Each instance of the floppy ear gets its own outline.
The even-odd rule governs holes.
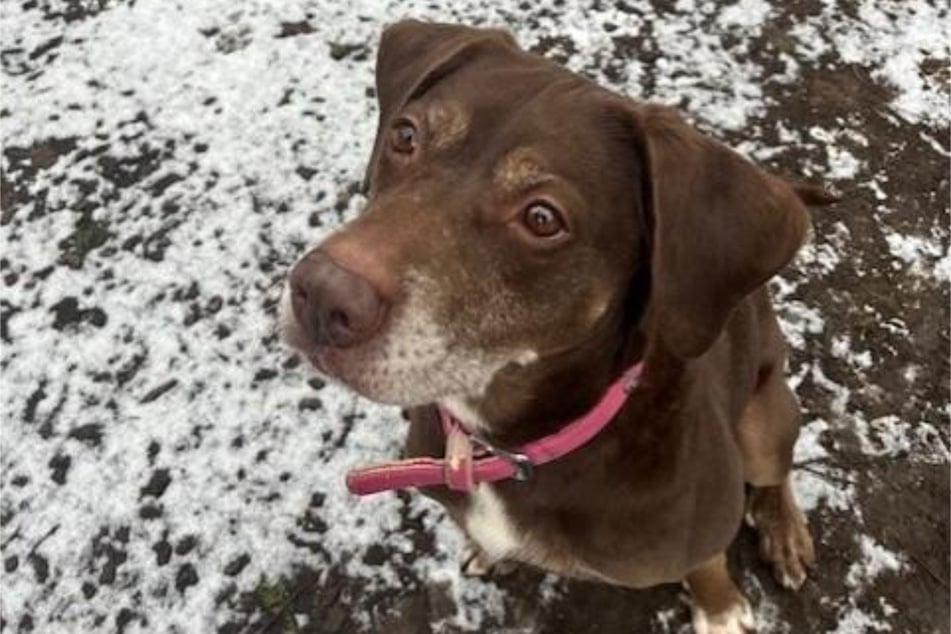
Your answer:
[[[635,127],[642,159],[645,163],[646,202],[653,225],[651,267],[650,317],[667,348],[682,359],[699,356],[715,342],[737,304],[787,264],[803,242],[810,224],[808,212],[796,192],[781,178],[766,173],[731,150],[690,127],[672,110],[658,105],[635,108]]]
[[[373,187],[375,167],[384,135],[383,131],[389,128],[395,115],[412,99],[421,95],[436,83],[463,65],[480,51],[488,47],[505,47],[517,49],[517,45],[510,34],[502,30],[475,28],[436,23],[427,23],[414,20],[404,20],[387,27],[382,34],[376,64],[376,90],[379,108],[379,122],[376,141],[364,182],[365,190]]]

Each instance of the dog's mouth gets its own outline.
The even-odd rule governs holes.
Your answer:
[[[299,351],[319,372],[370,399],[382,403],[410,407],[448,399],[482,395],[499,369],[511,362],[524,364],[534,358],[529,352],[508,353],[490,352],[462,344],[434,317],[425,293],[420,291],[408,293],[405,300],[393,308],[382,327],[371,339],[354,346],[343,348],[317,345],[309,339],[290,308],[289,293],[285,291],[281,314],[283,337],[288,344]]]
[[[388,356],[384,351],[375,347],[372,341],[358,347],[343,349],[326,346],[312,346],[301,351],[310,364],[320,373],[367,398],[381,403],[405,406],[417,405],[413,396],[418,390],[390,369],[387,362]],[[426,368],[417,368],[417,372],[424,373]]]

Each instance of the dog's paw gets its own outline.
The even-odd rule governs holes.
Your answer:
[[[760,554],[764,560],[772,565],[774,576],[779,584],[789,589],[797,590],[802,586],[807,576],[807,569],[815,565],[815,549],[805,518],[790,495],[783,495],[777,491],[763,491],[758,499],[754,493],[747,516],[748,521],[758,530]]]
[[[492,576],[504,576],[513,572],[515,568],[515,563],[507,560],[499,560],[493,561],[477,546],[471,542],[468,542],[463,551],[461,561],[461,571],[465,576],[482,578]]]
[[[726,611],[715,614],[710,614],[697,605],[693,606],[693,625],[695,634],[747,634],[755,630],[755,620],[749,603],[745,598],[739,597],[737,602],[732,604]]]
[[[803,584],[807,576],[807,569],[815,564],[815,555],[813,541],[803,520],[788,519],[784,522],[771,524],[759,528],[760,534],[760,553],[763,559],[772,565],[775,578],[782,586],[797,591]]]

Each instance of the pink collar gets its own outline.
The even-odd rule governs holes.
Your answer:
[[[522,480],[528,479],[535,467],[555,460],[584,445],[605,428],[625,404],[630,394],[640,382],[643,364],[639,361],[610,385],[598,403],[585,414],[569,423],[553,434],[528,443],[515,452],[499,449],[483,439],[466,431],[455,417],[439,406],[441,422],[447,438],[445,458],[440,459],[425,457],[396,461],[349,471],[345,483],[352,494],[365,495],[384,491],[411,487],[444,486],[457,491],[469,491],[480,482],[491,482],[511,478]],[[479,446],[480,451],[473,451],[473,442]]]

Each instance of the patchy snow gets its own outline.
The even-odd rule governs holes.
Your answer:
[[[809,135],[820,143],[826,153],[825,168],[818,171],[826,178],[832,180],[850,180],[855,178],[862,168],[861,162],[851,153],[846,149],[837,144],[837,137],[850,137],[851,130],[843,130],[838,134],[814,125],[809,131]],[[850,142],[867,145],[863,138],[851,136]]]
[[[912,236],[895,233],[887,233],[885,239],[891,253],[894,257],[909,265],[909,271],[918,276],[933,276],[939,279],[947,279],[947,259],[949,255],[946,247],[943,248],[937,240],[932,240],[918,236]]]
[[[889,573],[896,573],[906,568],[907,564],[902,556],[889,550],[867,535],[859,535],[858,539],[860,559],[850,566],[845,581],[846,585],[855,591],[842,609],[837,626],[832,632],[836,634],[859,634],[867,632],[892,631],[892,625],[885,620],[897,612],[883,597],[879,597],[879,607],[882,617],[870,614],[868,610],[857,606],[858,598],[868,591],[870,586],[879,576]]]
[[[851,604],[839,617],[839,621],[833,630],[829,630],[829,634],[866,634],[870,632],[885,632],[893,630],[888,623],[877,619],[861,609]]]
[[[824,321],[819,311],[815,308],[811,307],[800,301],[791,300],[783,303],[779,314],[780,322],[791,345],[800,347],[804,344],[806,336],[820,334],[824,329]]]
[[[726,28],[735,27],[751,28],[759,27],[765,23],[772,10],[771,5],[763,0],[739,0],[739,2],[726,6],[718,15],[718,24]]]
[[[842,249],[833,244],[828,243],[824,244],[818,244],[815,242],[811,242],[803,246],[798,255],[797,260],[797,264],[807,270],[817,272],[823,275],[827,275],[835,270],[842,260],[841,253]],[[824,236],[828,240],[830,236]]]
[[[899,572],[905,565],[902,556],[889,550],[867,535],[859,535],[860,554],[862,559],[854,563],[850,568],[845,581],[850,587],[857,588],[866,585],[885,572]]]
[[[816,509],[822,504],[831,509],[846,510],[853,507],[855,492],[852,476],[828,463],[829,453],[822,441],[825,434],[830,428],[826,421],[819,419],[807,423],[803,426],[795,448],[794,463],[798,468],[793,472],[793,484],[797,499],[802,509],[807,513]]]
[[[933,464],[945,464],[951,461],[951,452],[937,429],[931,424],[921,421],[909,422],[900,420],[897,416],[891,415],[867,421],[860,419],[854,420],[854,430],[861,443],[862,452],[867,455],[892,457]]]
[[[549,54],[563,53],[569,66],[633,96],[678,105],[703,128],[743,140],[742,150],[764,162],[787,160],[791,148],[802,149],[813,175],[861,182],[891,214],[894,197],[886,174],[869,175],[868,137],[843,122],[840,128],[778,119],[770,87],[795,86],[809,65],[825,58],[864,68],[888,90],[891,125],[921,124],[924,144],[946,157],[947,93],[933,67],[947,66],[947,11],[930,2],[864,1],[851,16],[826,3],[819,13],[795,23],[765,61],[755,54],[758,38],[772,38],[781,4],[755,0],[728,3],[682,0],[660,9],[646,0],[613,3],[413,2],[298,0],[259,2],[3,2],[4,94],[0,123],[4,137],[2,423],[0,534],[4,561],[2,619],[18,628],[46,632],[210,632],[236,619],[233,597],[303,568],[352,576],[364,592],[395,593],[416,582],[451,605],[432,626],[482,632],[508,611],[501,586],[460,577],[455,557],[461,538],[436,505],[417,496],[382,495],[354,501],[342,488],[347,469],[397,454],[405,427],[398,413],[318,382],[276,339],[272,309],[284,270],[304,249],[359,212],[363,201],[356,192],[375,132],[373,60],[381,27],[403,16],[507,26],[526,47],[566,36]],[[783,328],[798,359],[790,363],[794,386],[829,397],[829,410],[809,414],[796,454],[795,488],[807,512],[850,512],[861,525],[852,473],[835,465],[836,431],[851,424],[866,455],[947,465],[949,449],[936,425],[895,415],[866,417],[833,367],[857,382],[876,369],[880,354],[850,332],[838,332],[817,302],[802,295],[809,276],[829,282],[852,262],[860,238],[841,222],[817,237],[773,288]],[[887,226],[883,236],[903,283],[913,276],[924,284],[951,279],[946,233],[901,233]],[[850,604],[839,614],[839,632],[875,631],[889,626]],[[855,576],[871,581],[891,563],[874,542],[864,543]],[[784,632],[783,615],[754,576],[743,585],[758,594],[758,618]],[[537,590],[541,608],[565,598],[562,582],[548,575]],[[913,321],[888,313],[876,321],[881,329],[905,338]],[[420,552],[407,527],[412,520],[437,537],[431,552]],[[900,371],[910,390],[932,378],[931,369],[907,364]],[[656,616],[664,631],[682,631],[681,610]],[[389,551],[381,563],[366,554],[382,543]],[[364,630],[377,626],[373,614],[355,615]],[[759,137],[775,129],[776,145]]]
[[[857,370],[866,370],[872,367],[873,361],[871,351],[867,350],[860,352],[855,351],[852,347],[852,343],[846,335],[841,334],[833,337],[830,352],[835,356],[842,359],[855,366]]]
[[[922,72],[922,66],[929,59],[939,64],[947,59],[950,36],[947,6],[936,3],[896,0],[867,0],[859,3],[856,19],[842,20],[834,7],[826,5],[819,20],[823,37],[831,41],[842,62],[849,64],[873,65],[877,67],[871,74],[896,92],[891,105],[900,116],[909,121],[928,121],[947,125],[949,119],[946,86],[940,76],[929,76]]]

